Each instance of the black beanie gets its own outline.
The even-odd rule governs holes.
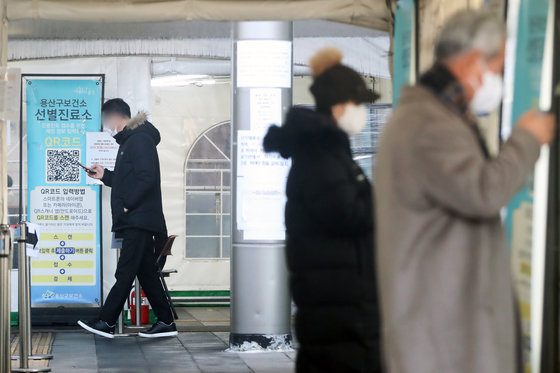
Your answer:
[[[311,69],[315,78],[310,90],[315,99],[317,111],[331,115],[332,106],[350,101],[360,104],[365,103],[373,103],[379,96],[367,87],[361,75],[351,68],[341,64],[342,56],[341,52],[336,48],[328,47],[317,52],[310,62]]]

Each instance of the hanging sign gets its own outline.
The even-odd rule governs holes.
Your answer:
[[[31,258],[31,299],[34,306],[68,304],[101,306],[100,186],[88,185],[89,178],[78,163],[86,164],[87,132],[99,132],[101,127],[101,111],[103,80],[101,76],[68,78],[28,77],[24,80],[27,122],[28,196],[28,219],[40,227],[38,254]]]

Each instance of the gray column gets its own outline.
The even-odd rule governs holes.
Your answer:
[[[283,224],[279,226],[277,218],[283,220],[284,185],[285,181],[282,177],[289,165],[286,161],[262,154],[262,139],[269,124],[274,123],[279,125],[292,103],[292,52],[293,26],[291,22],[233,22],[232,32],[233,42],[232,67],[232,223],[231,288],[231,325],[230,346],[234,348],[248,342],[255,346],[281,348],[291,346],[291,299],[288,287],[288,278],[285,261]],[[243,162],[242,157],[248,155],[252,162]]]

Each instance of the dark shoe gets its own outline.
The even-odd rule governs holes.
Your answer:
[[[113,339],[114,337],[115,325],[110,326],[105,322],[101,320],[91,321],[93,322],[87,322],[80,320],[77,324],[89,332],[108,338]]]
[[[178,334],[176,326],[174,322],[167,324],[161,321],[156,322],[149,330],[143,332],[139,332],[138,335],[145,338],[152,338],[167,337],[179,335]]]

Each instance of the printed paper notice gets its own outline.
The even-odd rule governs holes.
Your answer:
[[[245,240],[283,240],[285,236],[284,209],[286,201],[285,188],[287,176],[291,165],[290,161],[282,158],[276,154],[263,153],[262,146],[263,131],[248,131],[240,130],[238,134],[238,150],[237,159],[238,163],[237,184],[237,229],[243,231]]]
[[[282,93],[280,88],[254,88],[250,90],[250,122],[251,130],[259,130],[266,131],[272,124],[279,125],[282,123],[282,104],[281,95]]]
[[[290,88],[292,84],[292,44],[290,41],[268,40],[246,40],[237,42],[237,87],[267,87]]]
[[[115,162],[119,146],[111,135],[105,132],[87,132],[86,137],[86,166],[88,167],[95,164],[99,165],[110,170],[114,169]],[[103,184],[98,180],[87,176],[87,184]]]

